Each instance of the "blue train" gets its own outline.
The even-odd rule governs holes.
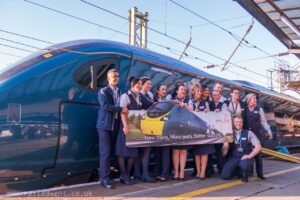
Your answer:
[[[106,85],[106,72],[113,67],[120,70],[120,88],[124,91],[128,89],[127,77],[132,76],[140,77],[146,75],[150,77],[153,83],[153,88],[158,84],[162,83],[168,86],[168,90],[173,90],[176,80],[181,80],[188,86],[195,82],[212,86],[216,80],[225,84],[225,89],[234,86],[241,88],[243,95],[248,92],[256,92],[259,96],[260,102],[264,107],[268,120],[272,127],[275,137],[272,145],[275,146],[281,143],[288,145],[295,145],[300,144],[296,139],[300,129],[299,117],[300,105],[300,100],[245,81],[231,81],[207,73],[180,61],[151,51],[116,42],[100,40],[77,40],[52,46],[38,52],[8,68],[0,74],[0,194],[15,191],[22,191],[49,187],[60,184],[74,176],[83,175],[87,181],[89,176],[98,166],[98,136],[95,127],[98,109],[97,92],[100,88]],[[292,129],[287,125],[293,121]],[[230,91],[225,90],[225,97]]]

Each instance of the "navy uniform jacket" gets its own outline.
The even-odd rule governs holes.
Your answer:
[[[98,92],[99,109],[97,123],[97,127],[98,129],[102,129],[108,131],[113,131],[118,127],[115,127],[117,124],[115,120],[117,120],[120,118],[119,115],[120,110],[121,112],[121,108],[118,104],[114,99],[114,93],[110,86],[109,85],[99,90],[101,91]],[[120,93],[118,89],[118,96],[120,96]],[[117,119],[116,118],[117,115]]]

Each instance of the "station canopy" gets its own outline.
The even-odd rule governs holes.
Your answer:
[[[258,21],[266,28],[280,41],[288,48],[289,52],[296,55],[300,60],[300,0],[236,0],[239,4],[253,16]]]

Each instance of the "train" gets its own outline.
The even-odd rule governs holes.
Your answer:
[[[300,126],[300,100],[277,92],[250,82],[229,80],[210,74],[176,59],[145,49],[113,41],[91,39],[71,41],[54,45],[41,50],[18,62],[4,69],[0,74],[0,194],[11,192],[41,189],[59,185],[74,177],[82,176],[87,182],[92,173],[97,169],[99,164],[98,147],[99,143],[96,128],[98,105],[97,94],[99,90],[107,84],[106,73],[109,69],[115,68],[119,70],[120,76],[119,88],[125,92],[129,87],[127,79],[131,76],[140,77],[145,75],[151,78],[154,89],[159,84],[166,84],[169,92],[174,89],[174,83],[179,80],[185,83],[188,87],[195,82],[212,87],[216,81],[225,85],[224,96],[229,96],[229,89],[234,86],[241,89],[242,96],[250,92],[254,92],[259,96],[259,104],[263,107],[275,138],[267,144],[272,148],[281,145],[292,146],[300,144],[299,136]]]

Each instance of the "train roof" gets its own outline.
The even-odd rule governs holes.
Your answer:
[[[169,68],[172,68],[178,71],[195,75],[197,77],[210,79],[214,81],[217,81],[234,86],[240,87],[248,90],[254,92],[266,95],[273,100],[281,104],[286,101],[290,101],[297,104],[296,106],[299,111],[300,103],[299,99],[286,95],[277,92],[256,84],[249,82],[241,80],[235,81],[222,78],[203,71],[195,67],[183,62],[168,56],[157,53],[150,50],[145,49],[129,45],[124,43],[112,41],[95,39],[86,39],[84,40],[78,40],[61,43],[50,46],[30,56],[22,62],[18,62],[19,66],[29,61],[29,60],[42,55],[46,52],[51,52],[51,53],[56,51],[58,55],[69,52],[83,53],[90,52],[97,50],[97,47],[101,47],[102,52],[104,48],[108,52],[112,52],[124,54],[128,56],[154,63],[156,63]],[[295,110],[296,108],[292,109]]]

